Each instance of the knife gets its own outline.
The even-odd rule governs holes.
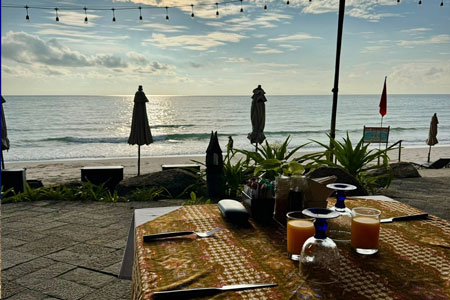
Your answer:
[[[397,221],[417,220],[423,220],[428,218],[428,214],[426,213],[422,213],[424,214],[419,214],[403,216],[390,218],[380,220],[380,223],[391,223]]]
[[[153,299],[187,299],[191,298],[213,296],[223,292],[230,291],[237,291],[262,288],[278,286],[276,283],[261,283],[259,284],[249,284],[227,285],[220,288],[205,288],[185,289],[154,292]]]

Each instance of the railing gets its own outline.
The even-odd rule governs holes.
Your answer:
[[[399,149],[398,147],[399,151],[398,160],[400,163],[401,159],[401,148],[402,148],[401,146],[402,140],[400,140],[398,141],[392,145],[387,148],[387,150],[391,149],[392,148],[398,144],[399,145]]]

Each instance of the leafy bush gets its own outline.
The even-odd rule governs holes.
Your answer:
[[[172,198],[172,196],[170,193],[166,188],[162,187],[153,187],[151,188],[144,188],[133,191],[130,197],[130,201],[155,201],[159,199],[168,198]]]
[[[253,167],[253,176],[260,176],[265,179],[272,181],[279,175],[301,175],[304,171],[304,166],[296,160],[289,162],[287,161],[299,150],[309,143],[301,145],[289,151],[288,147],[291,140],[289,135],[282,144],[274,144],[270,145],[266,139],[265,144],[256,149],[256,151],[238,150],[235,151],[245,154],[247,158],[247,162],[253,162],[253,165],[248,165],[249,168]]]
[[[339,142],[327,135],[329,137],[332,147],[323,143],[317,141],[313,141],[326,149],[322,152],[310,154],[302,158],[303,159],[307,158],[313,160],[317,166],[324,165],[334,167],[342,168],[357,179],[361,184],[372,192],[379,182],[383,181],[385,186],[389,186],[392,179],[392,171],[389,165],[389,158],[387,153],[390,149],[383,150],[375,149],[368,150],[369,144],[364,145],[362,138],[354,147],[347,133],[346,138],[343,138],[343,142]],[[374,176],[370,174],[370,171],[383,168],[388,172],[386,174]],[[332,155],[336,158],[336,162],[331,159]],[[377,164],[379,159],[382,164]]]
[[[190,199],[182,203],[184,204],[181,204],[185,206],[188,205],[197,205],[206,204],[210,204],[210,199],[206,199],[202,197],[197,197],[197,195],[193,192],[191,192],[190,195]]]

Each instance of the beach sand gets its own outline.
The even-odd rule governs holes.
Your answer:
[[[111,159],[91,159],[69,160],[45,161],[15,162],[5,162],[6,169],[17,168],[26,168],[26,178],[29,180],[33,179],[42,181],[44,185],[56,185],[70,182],[79,181],[81,177],[81,168],[91,166],[124,166],[124,177],[129,178],[137,175],[137,158],[115,158]],[[191,164],[193,160],[205,162],[205,155],[199,155],[195,156],[178,156],[156,157],[141,157],[141,174],[143,174],[160,171],[163,164]],[[428,148],[403,148],[401,152],[401,161],[406,162],[426,162],[428,153]],[[423,177],[450,177],[450,168],[444,168],[435,170],[423,169],[418,170]],[[450,146],[433,146],[431,153],[431,161],[435,161],[439,158],[450,157]],[[398,150],[390,151],[391,162],[398,162]]]

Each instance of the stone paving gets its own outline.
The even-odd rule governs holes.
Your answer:
[[[2,299],[15,300],[65,299],[100,300],[130,299],[130,281],[117,279],[134,208],[180,205],[181,201],[165,201],[137,203],[115,203],[44,201],[29,203],[3,204],[1,208],[2,226],[1,248],[2,260]]]

